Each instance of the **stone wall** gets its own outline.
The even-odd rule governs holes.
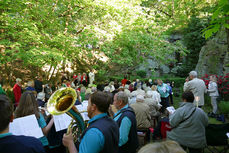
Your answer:
[[[229,54],[227,43],[227,35],[226,31],[225,31],[221,30],[223,31],[218,32],[216,36],[212,39],[208,41],[207,42],[205,46],[203,46],[201,50],[198,58],[199,58],[198,62],[196,66],[196,72],[197,70],[199,77],[204,76],[204,74],[213,74],[222,75],[228,73],[229,73],[229,66],[228,68],[229,61],[229,57],[228,52]]]

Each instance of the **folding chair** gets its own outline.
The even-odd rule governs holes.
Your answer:
[[[228,149],[229,149],[228,138],[226,134],[227,133],[229,132],[229,123],[225,124],[209,124],[206,128],[206,135],[207,145],[206,149],[212,153],[227,153]]]
[[[149,138],[150,132],[148,128],[138,128],[137,130],[139,141],[140,142],[142,141],[140,141],[143,137],[143,141],[142,145],[148,144],[146,143],[149,142],[150,136]]]

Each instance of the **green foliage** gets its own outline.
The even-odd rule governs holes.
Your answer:
[[[139,70],[136,72],[139,77],[144,78],[146,77],[146,71],[143,70]]]
[[[14,104],[15,101],[14,94],[12,90],[13,89],[8,89],[10,88],[6,89],[6,94]]]
[[[201,31],[205,28],[207,27],[208,21],[206,18],[198,18],[194,16],[193,16],[186,27],[183,30],[183,40],[184,44],[187,48],[190,51],[187,54],[185,62],[178,70],[177,76],[178,75],[184,78],[184,75],[187,75],[191,70],[195,69],[195,67],[198,61],[199,53],[203,45],[204,46],[206,42],[206,39],[202,36]]]
[[[217,32],[222,28],[220,27],[224,27],[228,29],[229,29],[229,1],[227,0],[219,0],[219,1],[216,7],[214,8],[213,13],[211,17],[211,21],[209,26],[203,30],[206,40],[207,39]]]
[[[222,101],[218,104],[220,112],[224,114],[229,114],[229,102],[227,101]]]

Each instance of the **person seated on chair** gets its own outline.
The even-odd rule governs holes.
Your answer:
[[[136,99],[136,103],[130,105],[131,109],[132,107],[136,115],[137,126],[138,130],[140,128],[146,128],[146,129],[150,127],[151,127],[151,123],[150,108],[145,102],[144,104],[144,97],[141,95],[137,95]]]
[[[90,119],[88,122],[89,126],[84,131],[81,136],[81,138],[78,151],[77,150],[73,141],[73,137],[71,133],[67,135],[68,134],[64,134],[63,141],[64,146],[68,148],[70,153],[76,153],[79,151],[81,153],[97,153],[102,152],[117,153],[118,151],[119,130],[117,125],[114,120],[109,117],[108,116],[107,112],[110,105],[110,101],[109,96],[105,93],[99,91],[92,94],[91,95],[88,102],[87,113],[88,111],[88,116]]]
[[[208,118],[204,111],[200,108],[197,107],[193,104],[194,100],[194,96],[192,92],[191,91],[187,91],[182,94],[182,98],[183,102],[180,105],[180,106],[174,113],[169,116],[169,121],[172,128],[171,132],[167,132],[167,138],[178,142],[184,149],[188,149],[190,153],[201,153],[203,149],[206,145],[205,128],[208,124]]]
[[[3,153],[16,153],[14,152],[23,153],[45,153],[45,151],[43,147],[41,142],[37,139],[33,137],[25,136],[16,136],[9,133],[9,123],[13,121],[13,106],[8,97],[4,95],[0,95],[0,140],[0,152]]]

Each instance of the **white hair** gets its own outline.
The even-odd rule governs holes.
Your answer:
[[[108,86],[107,85],[104,89],[104,91],[109,92],[110,92],[110,87]]]
[[[32,80],[30,82],[29,80],[27,84],[28,88],[29,86],[33,86],[34,85],[34,81]]]
[[[194,77],[195,79],[197,76],[197,72],[195,71],[191,71],[189,74],[189,75]]]
[[[19,78],[17,78],[16,81],[17,83],[23,81]]]

